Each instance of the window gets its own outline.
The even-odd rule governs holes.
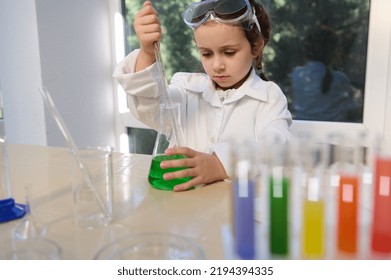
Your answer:
[[[391,84],[389,80],[391,68],[391,19],[386,11],[391,10],[391,2],[386,0],[371,0],[369,10],[368,43],[366,59],[365,86],[364,88],[365,96],[363,100],[363,114],[362,121],[359,123],[308,121],[295,120],[292,126],[292,131],[295,132],[310,130],[320,136],[324,136],[331,131],[342,131],[353,132],[362,130],[366,130],[381,135],[385,141],[391,142],[391,133],[389,128],[391,121],[391,113],[385,108],[391,108]]]
[[[157,132],[151,129],[129,127],[127,133],[129,140],[129,152],[133,153],[144,154],[152,154],[155,142],[155,140],[157,136]]]
[[[279,84],[286,94],[289,102],[289,107],[295,119],[291,131],[311,130],[320,135],[324,135],[332,130],[342,130],[347,131],[368,130],[380,133],[390,139],[386,129],[391,117],[386,108],[390,104],[391,85],[386,81],[390,74],[391,18],[385,13],[391,9],[391,0],[332,0],[328,1],[318,0],[262,0],[271,17],[273,32],[272,40],[265,49],[264,56],[265,72],[269,78]],[[183,24],[180,14],[188,4],[197,1],[185,0],[176,0],[170,1],[156,0],[153,5],[159,12],[164,31],[162,50],[167,76],[170,77],[175,71],[200,71],[201,67],[198,61],[198,55],[192,39],[192,31]],[[309,60],[315,55],[309,48],[321,42],[320,47],[329,46],[324,50],[331,51],[331,59],[321,61],[325,66],[314,64],[314,71],[328,72],[329,86],[324,93],[320,92],[325,74],[320,74],[310,79],[318,81],[316,86],[318,93],[326,100],[334,83],[345,79],[344,93],[347,98],[324,108],[313,105],[318,111],[306,116],[300,110],[305,106],[306,97],[300,99],[298,93],[306,91],[296,89],[307,85],[291,77],[301,77],[312,69],[304,69]],[[125,23],[126,53],[139,46],[131,26],[135,12],[142,6],[143,0],[122,0]],[[319,110],[334,109],[342,104],[346,115],[333,118],[331,113],[326,113]],[[124,121],[125,126],[145,127],[131,120],[130,114],[126,113],[128,120]],[[294,76],[295,69],[303,71]]]
[[[269,47],[265,49],[265,62],[267,73],[271,79],[279,84],[288,97],[289,107],[294,119],[301,120],[349,122],[361,123],[363,116],[362,102],[365,91],[365,79],[369,18],[369,0],[293,0],[289,1],[265,1],[271,17],[272,23],[273,36]]]

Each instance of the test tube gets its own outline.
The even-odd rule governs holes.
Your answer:
[[[5,135],[4,111],[2,91],[0,82],[0,223],[5,222],[23,217],[25,214],[25,210],[24,206],[20,204],[16,204],[12,197],[11,190],[10,178],[8,162],[8,154],[7,143]]]
[[[289,167],[287,165],[289,161],[289,152],[287,143],[279,139],[275,139],[278,140],[269,148],[271,153],[270,162],[269,196],[269,249],[271,254],[285,256],[289,254],[289,238],[288,217],[289,216],[288,207],[290,182]]]
[[[1,155],[0,162],[0,167],[1,165],[0,172],[0,179],[1,177],[0,186],[0,200],[5,200],[11,198],[11,194],[9,178],[8,167],[8,161],[7,144],[5,138],[0,138],[0,157]]]
[[[0,223],[9,221],[23,217],[25,214],[25,209],[24,205],[16,204],[14,199],[12,198],[10,180],[9,176],[8,163],[8,152],[6,139],[0,137]]]
[[[256,254],[255,245],[255,224],[254,215],[255,183],[255,155],[254,151],[255,147],[254,143],[245,143],[242,145],[237,145],[233,152],[234,165],[233,196],[233,227],[235,252],[240,259],[254,259]]]
[[[371,247],[374,252],[383,253],[391,253],[391,150],[384,147],[378,147],[375,157],[374,176],[373,180],[374,186],[373,207],[374,205],[372,228]]]
[[[5,138],[5,131],[4,114],[4,108],[3,97],[1,85],[1,81],[0,83],[0,136],[1,138]]]
[[[326,176],[327,152],[326,145],[316,141],[315,139],[310,139],[306,143],[302,143],[304,148],[302,154],[302,160],[303,176],[302,180],[303,188],[302,213],[303,217],[302,228],[302,253],[305,258],[321,258],[324,256],[325,248],[325,198]]]
[[[4,113],[3,98],[2,94],[1,81],[0,84],[0,167],[1,165],[0,172],[0,201],[7,199],[11,197],[11,194],[8,173],[8,160],[7,145],[5,136],[4,117]]]
[[[361,182],[360,169],[360,163],[362,159],[362,155],[360,153],[361,148],[356,137],[352,139],[346,136],[341,136],[341,140],[334,152],[340,153],[336,157],[339,158],[339,169],[338,200],[337,223],[337,249],[341,252],[353,254],[357,254],[358,242],[358,223],[359,211],[358,206],[359,194],[359,190]]]

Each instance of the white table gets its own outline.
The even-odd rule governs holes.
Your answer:
[[[31,206],[34,212],[34,216],[38,222],[50,226],[46,237],[56,242],[62,247],[62,259],[92,259],[100,248],[107,244],[130,234],[157,232],[177,234],[188,238],[202,247],[206,259],[224,259],[224,252],[221,239],[221,226],[230,222],[230,184],[223,182],[185,192],[178,193],[158,190],[151,187],[147,180],[151,156],[136,154],[114,154],[114,220],[111,225],[104,228],[91,230],[78,227],[74,222],[73,218],[71,176],[72,159],[67,150],[63,148],[25,145],[9,145],[9,155],[12,190],[12,197],[19,203],[24,203],[25,187],[29,187],[31,194]],[[0,250],[4,250],[11,245],[15,228],[22,220],[16,220],[11,222],[0,224]]]
[[[25,186],[30,187],[32,208],[37,221],[50,227],[46,237],[56,242],[62,247],[62,259],[93,259],[96,253],[104,246],[122,237],[132,234],[142,234],[155,232],[176,234],[190,239],[200,246],[204,252],[205,259],[223,259],[231,256],[222,234],[222,228],[230,233],[231,215],[231,185],[226,182],[220,182],[192,190],[178,193],[154,189],[149,185],[147,178],[151,157],[147,155],[115,153],[113,158],[114,172],[114,221],[106,228],[89,230],[81,228],[75,224],[73,218],[71,176],[72,159],[65,148],[24,145],[9,145],[9,155],[12,189],[12,195],[18,203],[24,203]],[[335,216],[331,215],[326,226],[328,237],[326,246],[327,253],[325,258],[334,259],[344,258],[379,259],[391,259],[390,255],[385,256],[373,255],[370,251],[370,222],[372,214],[371,205],[372,186],[363,186],[361,193],[363,204],[360,205],[361,224],[360,231],[360,253],[356,256],[343,256],[336,251],[334,237]],[[261,258],[270,258],[268,252],[267,223],[259,223],[259,217],[267,218],[265,211],[267,203],[266,197],[257,197],[256,201],[262,206],[256,208],[258,247]],[[302,259],[301,252],[300,215],[291,221],[291,255],[287,258]],[[21,219],[0,224],[0,252],[6,250],[12,243],[15,228],[20,224]],[[335,194],[328,202],[335,202]],[[291,204],[292,209],[301,209]]]

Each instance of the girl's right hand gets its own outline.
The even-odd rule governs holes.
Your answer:
[[[142,8],[135,16],[134,23],[134,27],[135,31],[140,43],[140,51],[152,58],[155,59],[154,48],[154,42],[159,42],[161,38],[162,34],[160,22],[157,11],[152,7],[152,3],[149,1],[145,1]]]

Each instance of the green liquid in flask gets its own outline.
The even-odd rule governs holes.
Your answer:
[[[172,168],[163,169],[159,166],[162,161],[179,159],[185,158],[185,156],[179,155],[174,155],[170,156],[164,155],[156,155],[152,160],[148,178],[149,183],[155,188],[163,190],[172,190],[175,186],[189,181],[192,177],[187,177],[174,179],[170,180],[164,180],[162,176],[166,173],[173,172],[181,170],[186,169],[186,167]]]

